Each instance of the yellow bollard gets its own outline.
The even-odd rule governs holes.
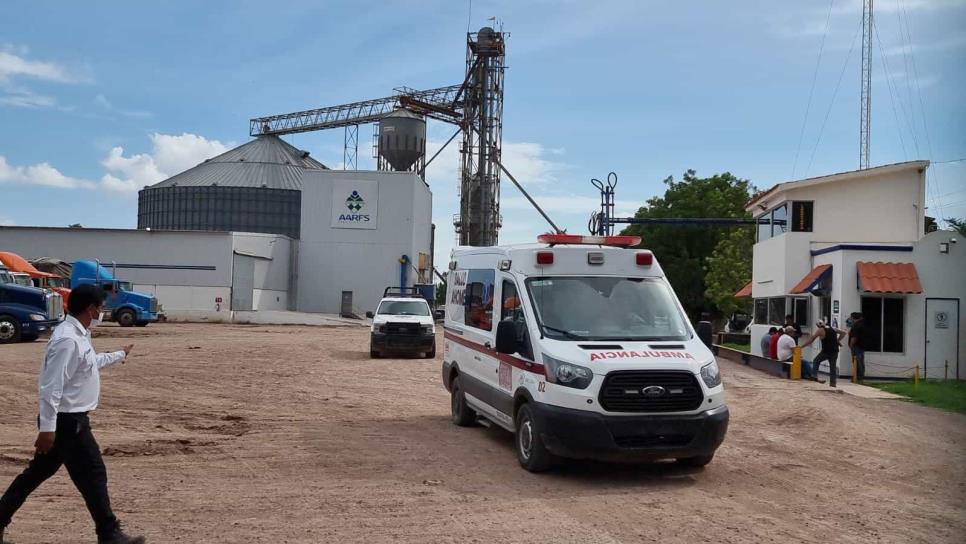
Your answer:
[[[852,359],[852,383],[856,383],[858,382],[857,375],[857,357],[853,356]]]
[[[914,372],[914,386],[918,386],[920,379],[920,374],[919,365],[916,365]]]
[[[790,369],[790,379],[795,380],[801,379],[802,364],[801,355],[801,348],[797,345],[793,350],[793,354],[792,365]]]

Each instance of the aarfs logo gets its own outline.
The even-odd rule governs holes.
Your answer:
[[[366,223],[370,221],[370,215],[358,213],[365,207],[365,200],[359,195],[358,191],[353,190],[346,200],[345,204],[350,213],[344,213],[340,214],[338,220],[340,221]]]

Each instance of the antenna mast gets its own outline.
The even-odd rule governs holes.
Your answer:
[[[860,169],[869,169],[871,121],[871,84],[873,16],[873,0],[863,0],[862,28],[863,32],[862,53],[861,84],[860,149]]]

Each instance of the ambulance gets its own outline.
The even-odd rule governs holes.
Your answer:
[[[639,247],[641,239],[635,236],[593,236],[542,234],[536,244],[500,247],[459,247],[452,252],[448,275],[442,380],[451,397],[451,419],[457,426],[496,425],[515,434],[515,453],[522,468],[536,473],[552,467],[558,458],[634,461],[673,459],[686,466],[699,467],[709,464],[726,433],[729,417],[719,370],[712,352],[699,340],[653,253]]]

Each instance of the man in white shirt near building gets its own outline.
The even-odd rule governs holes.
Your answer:
[[[127,345],[123,350],[109,353],[96,353],[90,342],[90,328],[100,322],[103,312],[104,291],[93,285],[82,285],[73,289],[68,300],[69,315],[53,332],[47,345],[39,383],[40,408],[38,436],[35,443],[36,452],[28,467],[13,482],[0,499],[0,544],[3,544],[3,533],[18,509],[38,486],[57,472],[62,465],[66,466],[69,476],[83,497],[95,524],[99,544],[144,544],[144,537],[130,537],[123,532],[111,508],[107,486],[107,473],[99,448],[91,430],[88,414],[97,407],[100,389],[99,370],[124,360],[134,345]]]
[[[797,332],[794,326],[787,326],[780,331],[782,334],[778,341],[777,348],[778,360],[786,362],[791,361],[793,357],[794,349],[796,346],[796,336]],[[811,367],[811,363],[802,359],[802,371],[803,377],[808,378],[812,377]]]

